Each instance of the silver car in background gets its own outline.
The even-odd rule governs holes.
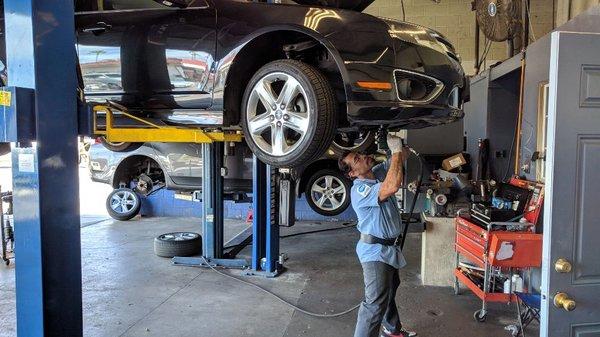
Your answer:
[[[185,143],[146,143],[132,151],[124,152],[115,152],[107,149],[99,139],[89,150],[89,167],[91,180],[111,185],[114,189],[107,198],[106,205],[109,216],[119,220],[129,220],[139,213],[141,205],[140,196],[146,196],[162,188],[183,192],[193,192],[201,189],[203,171],[202,169],[201,144]],[[345,211],[350,202],[350,190],[351,182],[338,171],[335,156],[326,156],[299,169],[297,179],[297,196],[301,197],[304,193],[310,207],[317,213],[327,216],[335,216]],[[243,202],[250,202],[249,195],[252,191],[252,153],[245,143],[230,143],[226,147],[224,186],[225,199]]]

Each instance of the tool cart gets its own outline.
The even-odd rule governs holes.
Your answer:
[[[499,194],[507,198],[497,198],[512,205],[505,209],[507,212],[496,212],[501,210],[498,206],[494,207],[492,203],[498,203],[497,199],[486,203],[473,203],[468,214],[462,214],[455,218],[456,229],[455,246],[456,253],[455,280],[455,295],[460,292],[460,282],[482,300],[482,307],[473,314],[476,321],[484,322],[487,315],[487,302],[501,302],[508,303],[517,301],[515,291],[523,291],[522,279],[513,277],[515,271],[541,266],[542,244],[542,235],[534,233],[543,197],[543,187],[520,180],[514,179]],[[515,222],[516,218],[524,220]],[[519,286],[512,282],[520,282]]]

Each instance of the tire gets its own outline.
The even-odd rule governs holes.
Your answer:
[[[137,149],[143,145],[143,143],[118,142],[110,142],[105,139],[105,137],[99,137],[101,142],[104,147],[111,151],[116,152],[128,152],[133,151]]]
[[[324,75],[312,66],[296,60],[279,60],[268,63],[258,70],[248,84],[243,97],[241,109],[241,123],[248,146],[260,161],[275,167],[295,167],[312,161],[324,154],[331,144],[337,124],[336,114],[337,104],[333,90]],[[286,88],[294,88],[284,92],[289,95],[280,95]]]
[[[108,196],[106,202],[106,208],[110,216],[114,219],[122,221],[126,221],[131,219],[139,213],[141,206],[141,200],[137,193],[128,188],[120,188],[112,191]],[[119,201],[124,199],[125,199],[124,204]]]
[[[343,132],[337,132],[331,145],[331,149],[336,156],[341,156],[345,151],[362,152],[367,152],[375,143],[375,132],[371,130],[362,132],[357,131]]]
[[[330,169],[322,169],[313,174],[308,181],[305,188],[305,194],[307,202],[313,211],[319,214],[326,216],[335,216],[340,214],[346,210],[350,203],[350,198],[351,182],[346,178],[339,171]],[[324,188],[329,190],[324,193],[318,192],[318,188]],[[340,189],[341,192],[335,194],[335,189]]]
[[[7,154],[11,152],[11,144],[7,142],[8,143],[0,142],[0,156]]]
[[[154,239],[154,252],[157,256],[162,257],[171,258],[175,256],[191,256],[199,254],[202,248],[202,239],[200,234],[191,232],[175,232],[173,233],[168,233],[160,235]]]

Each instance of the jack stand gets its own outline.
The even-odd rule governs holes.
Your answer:
[[[213,267],[238,268],[243,269],[249,267],[248,261],[244,259],[224,258],[224,246],[223,242],[224,220],[223,197],[223,177],[222,173],[224,152],[224,142],[202,143],[203,171],[202,187],[203,215],[203,224],[202,241],[203,258],[195,257],[174,257],[171,262],[176,265],[199,267],[210,267],[204,262],[206,261]]]

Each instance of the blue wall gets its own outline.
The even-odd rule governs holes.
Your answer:
[[[202,203],[177,199],[174,196],[175,192],[170,190],[163,189],[146,198],[142,198],[142,205],[141,212],[142,216],[173,217],[202,217]],[[356,219],[356,215],[351,206],[340,215],[333,217],[325,217],[313,211],[308,204],[304,196],[296,201],[296,219],[310,221],[333,221],[337,220],[344,221],[351,221]],[[225,201],[224,210],[226,219],[246,219],[248,212],[252,207],[252,203],[236,203],[232,201]]]

